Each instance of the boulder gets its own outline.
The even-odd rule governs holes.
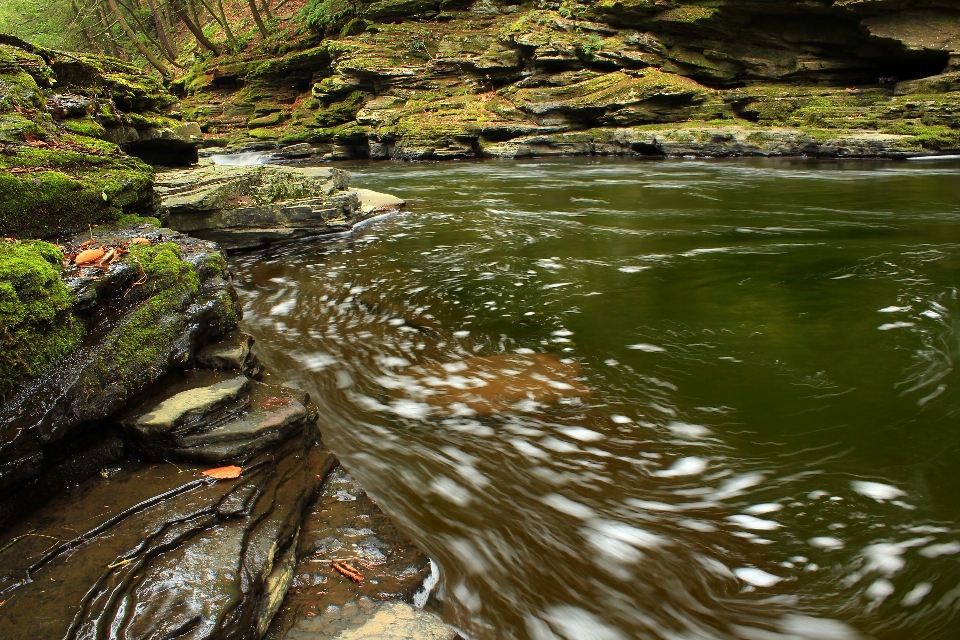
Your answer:
[[[156,191],[162,197],[160,215],[166,218],[171,227],[198,237],[215,240],[228,250],[248,249],[276,242],[332,233],[346,230],[365,216],[357,194],[349,189],[349,175],[337,168],[268,165],[252,166],[223,166],[211,165],[194,170],[161,174]]]

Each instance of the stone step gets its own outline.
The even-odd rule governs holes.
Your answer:
[[[261,383],[242,375],[196,370],[158,395],[146,400],[122,417],[121,423],[132,436],[138,448],[153,460],[221,462],[243,458],[284,441],[316,418],[316,413],[306,394],[292,387]]]

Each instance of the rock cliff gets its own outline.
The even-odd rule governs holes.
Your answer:
[[[324,34],[284,40],[265,59],[264,51],[209,59],[178,84],[185,94],[184,113],[201,124],[206,144],[245,148],[269,148],[308,143],[316,156],[331,159],[358,158],[433,159],[556,153],[815,154],[833,156],[903,155],[960,149],[960,7],[942,0],[588,0],[518,4],[488,0],[455,3],[375,1],[361,6],[353,20],[322,13],[328,3],[313,2],[313,23]]]

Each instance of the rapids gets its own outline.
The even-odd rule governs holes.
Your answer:
[[[960,373],[960,162],[559,159],[546,161],[354,165],[353,184],[405,197],[407,212],[373,222],[334,242],[297,244],[233,258],[231,264],[250,330],[267,365],[308,389],[320,408],[325,441],[382,507],[438,564],[441,578],[429,605],[474,638],[600,640],[628,638],[785,640],[924,639],[960,637]]]

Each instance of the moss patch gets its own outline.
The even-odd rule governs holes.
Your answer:
[[[41,241],[21,242],[0,242],[0,398],[5,398],[23,379],[41,374],[52,361],[74,350],[79,344],[84,333],[83,325],[72,314],[73,298],[61,277],[63,254],[56,246]]]
[[[136,309],[113,335],[107,349],[107,359],[121,370],[134,366],[148,367],[158,363],[179,329],[179,313],[199,292],[200,279],[193,265],[183,260],[179,247],[172,242],[153,245],[130,245],[130,254],[123,260],[137,265],[142,271],[145,281],[143,285],[151,296]]]

